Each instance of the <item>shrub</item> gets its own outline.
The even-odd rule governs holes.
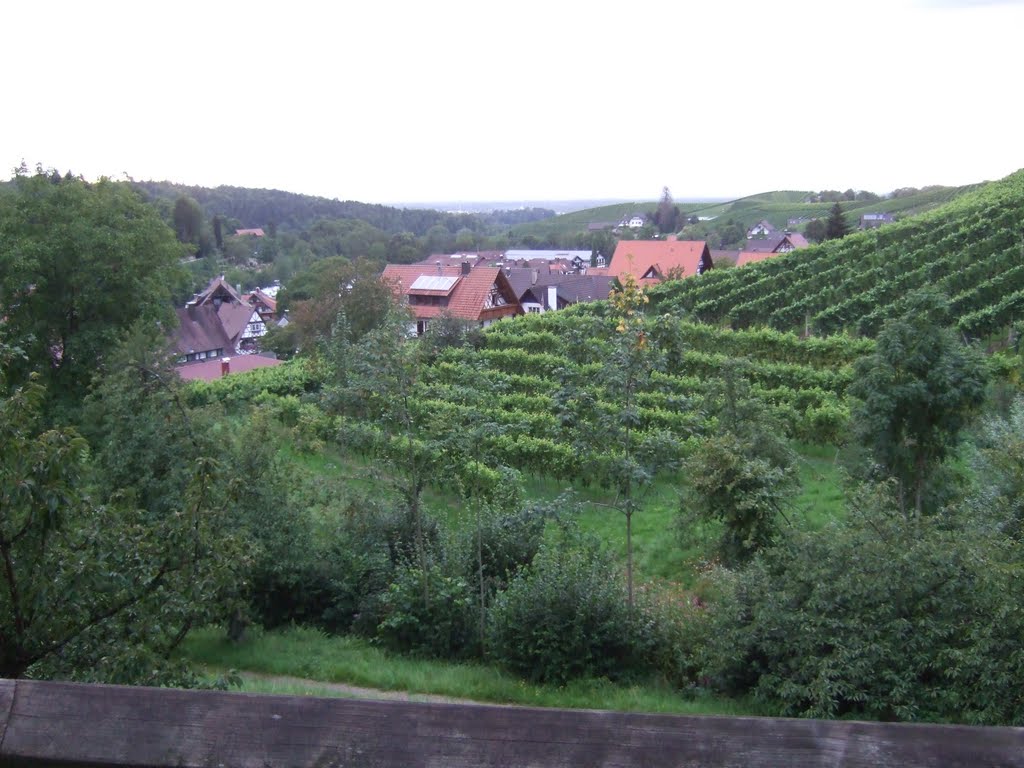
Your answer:
[[[475,602],[473,593],[464,578],[446,574],[438,567],[430,569],[426,575],[416,567],[404,567],[399,570],[389,588],[381,597],[380,605],[382,617],[377,627],[377,640],[390,650],[432,658],[455,659],[475,654],[478,650],[478,637],[475,624]],[[424,587],[425,580],[427,588],[425,596]]]
[[[693,688],[700,680],[700,649],[706,644],[709,625],[702,602],[693,594],[671,584],[642,584],[637,591],[633,628],[636,658],[643,670],[651,672],[667,684],[678,689]]]
[[[478,585],[481,561],[486,592],[490,594],[505,589],[514,576],[530,564],[541,547],[546,521],[557,516],[557,503],[550,505],[540,503],[531,505],[514,512],[501,513],[485,509],[481,515],[479,531],[474,527],[465,530],[462,546],[466,578],[471,584]]]
[[[848,524],[836,524],[823,531],[798,533],[766,552],[742,572],[724,575],[722,595],[715,606],[703,665],[718,687],[732,694],[752,693],[785,715],[826,718],[853,716],[881,719],[959,721],[995,724],[1024,723],[1024,654],[1018,641],[1024,630],[1020,585],[1022,573],[1012,542],[948,519],[909,517],[877,510],[862,513]]]
[[[634,670],[634,646],[623,578],[611,560],[595,543],[581,540],[563,530],[556,540],[543,546],[531,565],[516,576],[505,591],[499,594],[490,610],[487,635],[489,655],[501,666],[531,681],[559,683],[578,677],[622,678]]]
[[[367,498],[353,497],[341,508],[327,509],[321,513],[333,522],[322,523],[315,532],[309,514],[301,512],[301,504],[287,516],[287,524],[274,537],[281,542],[280,557],[260,559],[265,565],[253,575],[252,604],[255,619],[268,628],[290,623],[308,624],[339,633],[351,630],[373,636],[380,618],[379,598],[388,588],[397,570],[413,559],[413,530],[408,514],[401,510],[388,508]],[[436,529],[429,528],[428,540],[436,540]]]

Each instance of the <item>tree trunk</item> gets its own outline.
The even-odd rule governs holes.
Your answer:
[[[633,555],[631,533],[631,526],[633,511],[630,500],[627,500],[626,513],[627,562],[627,579],[628,601],[628,607],[631,615],[634,605],[633,572]]]

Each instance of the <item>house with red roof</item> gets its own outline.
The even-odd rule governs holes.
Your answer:
[[[264,322],[268,324],[274,322],[277,318],[277,310],[276,299],[263,291],[263,289],[258,288],[244,296],[245,301],[257,310]]]
[[[473,269],[468,262],[457,266],[430,266],[421,264],[403,265],[389,264],[384,271],[381,278],[390,285],[397,299],[407,305],[414,319],[410,329],[410,335],[423,335],[432,320],[444,314],[486,326],[503,318],[523,314],[523,309],[506,275],[497,267],[479,266]]]
[[[623,240],[618,243],[609,267],[589,269],[588,274],[592,275],[605,273],[618,279],[629,272],[642,285],[654,284],[673,277],[688,277],[699,275],[714,267],[706,241],[681,241],[670,236],[664,240]]]

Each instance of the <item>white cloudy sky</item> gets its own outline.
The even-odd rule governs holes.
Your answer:
[[[0,5],[0,71],[4,72],[0,121],[0,179],[23,160],[82,174],[271,188],[363,201],[520,200],[616,197],[654,199],[667,184],[676,197],[737,196],[773,189],[859,188],[883,193],[904,185],[959,184],[998,178],[1024,166],[1023,0],[739,0],[606,2],[602,0],[374,2],[288,0],[284,2],[70,2],[7,0]]]

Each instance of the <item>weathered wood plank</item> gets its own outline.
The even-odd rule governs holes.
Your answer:
[[[16,686],[16,682],[12,680],[0,679],[0,756],[3,756],[3,745],[8,721],[13,703]]]
[[[485,706],[363,701],[19,681],[0,751],[0,765],[28,761],[60,761],[68,765],[144,766],[344,766],[350,768],[507,768],[547,766],[638,768],[725,766],[935,766],[1024,765],[1024,729],[750,718],[696,717]]]

